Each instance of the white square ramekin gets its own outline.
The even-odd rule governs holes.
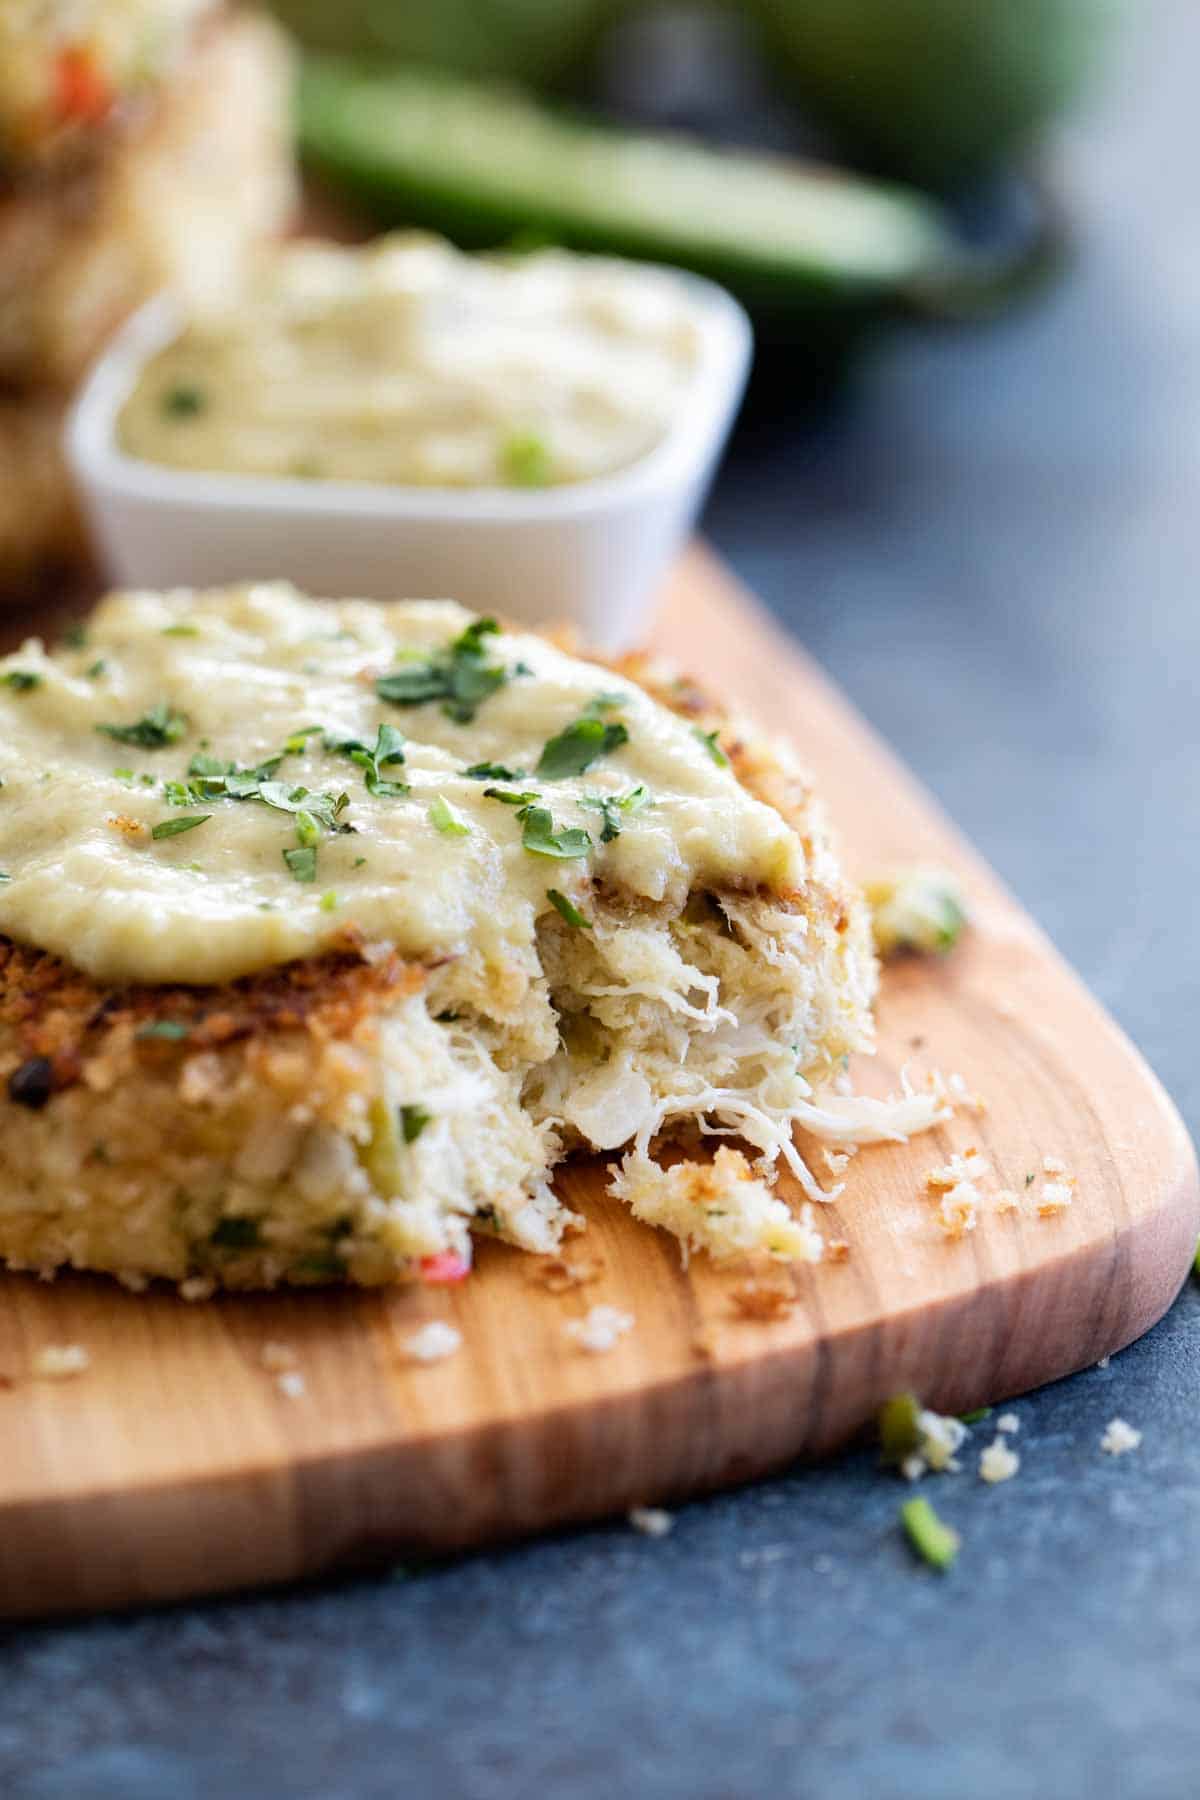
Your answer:
[[[180,327],[169,301],[161,297],[136,313],[90,372],[65,428],[67,455],[110,577],[122,585],[151,588],[212,585],[248,579],[286,578],[316,595],[388,598],[447,597],[528,623],[569,621],[597,648],[615,648],[635,637],[656,584],[695,520],[744,389],[752,348],[751,326],[742,308],[717,285],[681,273],[700,319],[702,347],[695,379],[667,436],[647,455],[616,475],[549,489],[441,489],[174,470],[127,456],[116,445],[115,420],[143,365]]]

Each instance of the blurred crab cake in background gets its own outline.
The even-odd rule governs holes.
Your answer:
[[[0,591],[82,554],[83,538],[57,440],[72,388],[107,336],[136,305],[165,286],[198,303],[234,276],[248,247],[286,222],[295,198],[287,111],[291,61],[279,31],[265,20],[195,0],[6,0],[0,8]]]

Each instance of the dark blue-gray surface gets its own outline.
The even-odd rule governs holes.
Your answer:
[[[1025,1796],[1195,1796],[1200,1786],[1200,1297],[1191,1289],[1155,1333],[1112,1363],[1019,1404],[1021,1475],[993,1492],[967,1472],[930,1490],[966,1539],[959,1568],[944,1581],[914,1564],[894,1528],[900,1488],[865,1455],[681,1511],[671,1537],[651,1542],[617,1526],[488,1556],[415,1577],[7,1634],[0,1664],[0,1792],[9,1800],[270,1800],[565,1796],[567,1800],[757,1800],[757,1796],[1023,1800]],[[820,436],[752,422],[743,432],[709,515],[717,540],[938,793],[1143,1047],[1197,1126],[1200,963],[1191,922],[1199,889],[1200,219],[1194,91],[1200,20],[1192,0],[1151,8],[1106,110],[1064,144],[1059,175],[1085,232],[1078,269],[1041,308],[983,333],[893,343],[870,371],[854,414]],[[1117,1412],[1144,1428],[1141,1452],[1116,1462],[1098,1453],[1102,1427]]]

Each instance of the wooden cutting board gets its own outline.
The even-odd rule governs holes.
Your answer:
[[[1185,1275],[1200,1224],[1196,1161],[1178,1116],[1145,1064],[1025,915],[841,697],[710,557],[694,552],[678,571],[653,632],[655,644],[802,748],[825,788],[855,870],[928,858],[961,872],[978,920],[973,934],[947,962],[910,962],[886,974],[880,1007],[881,1055],[855,1078],[873,1092],[895,1087],[901,1065],[960,1072],[988,1106],[908,1145],[867,1149],[850,1166],[844,1198],[820,1217],[827,1235],[850,1244],[848,1258],[780,1278],[794,1301],[778,1320],[745,1319],[736,1298],[747,1273],[695,1259],[685,1271],[673,1240],[638,1225],[605,1196],[603,1164],[581,1162],[562,1173],[562,1189],[590,1223],[567,1257],[596,1280],[553,1293],[541,1262],[488,1243],[463,1288],[364,1294],[300,1293],[190,1305],[163,1291],[136,1297],[103,1280],[0,1278],[0,1611],[10,1616],[130,1604],[287,1579],[418,1550],[449,1550],[734,1483],[846,1442],[892,1392],[909,1386],[942,1410],[960,1411],[1013,1395],[1091,1363],[1143,1333],[1166,1309]],[[1067,1213],[991,1215],[958,1242],[945,1239],[923,1180],[930,1167],[974,1143],[994,1166],[996,1184],[1036,1196],[1043,1156],[1061,1158],[1079,1184]],[[634,1314],[636,1327],[607,1355],[578,1349],[564,1327],[600,1302]],[[429,1319],[452,1320],[466,1340],[458,1356],[426,1367],[405,1360],[403,1340]],[[66,1382],[29,1378],[39,1347],[73,1342],[90,1351],[89,1371]],[[305,1392],[288,1398],[261,1359],[267,1342],[290,1346]]]

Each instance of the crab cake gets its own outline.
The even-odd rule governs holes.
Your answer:
[[[0,663],[0,930],[8,941],[0,1004],[0,1075],[7,1083],[6,1129],[0,1136],[0,1254],[19,1267],[71,1266],[236,1286],[339,1279],[454,1278],[468,1269],[473,1231],[550,1252],[573,1222],[549,1183],[554,1164],[569,1151],[621,1151],[613,1185],[640,1216],[711,1252],[814,1259],[821,1240],[771,1186],[782,1162],[814,1198],[821,1195],[791,1136],[795,1125],[840,1142],[895,1135],[930,1122],[937,1101],[911,1099],[898,1116],[827,1091],[845,1053],[870,1047],[875,966],[865,905],[841,875],[819,806],[799,769],[706,712],[701,698],[640,662],[605,668],[445,603],[316,602],[279,583],[217,591],[119,594],[98,608],[83,643],[48,655],[36,640]],[[730,1139],[701,1179],[655,1162],[660,1145],[713,1132]]]

